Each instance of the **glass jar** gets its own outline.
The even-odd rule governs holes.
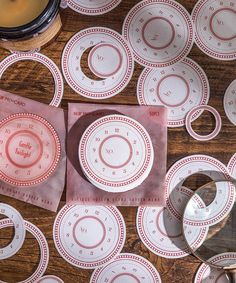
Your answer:
[[[41,12],[42,13],[30,22],[26,24],[15,27],[0,27],[0,47],[13,51],[28,51],[32,50],[39,49],[48,43],[58,34],[60,30],[62,25],[60,16],[59,12],[60,0],[49,0],[47,5],[45,9]]]

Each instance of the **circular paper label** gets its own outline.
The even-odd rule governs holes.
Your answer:
[[[236,80],[234,80],[229,86],[226,91],[224,97],[224,109],[227,116],[230,121],[235,125],[236,125]]]
[[[188,248],[186,242],[182,233],[182,222],[176,218],[169,212],[167,208],[147,207],[140,207],[138,211],[137,218],[137,229],[140,237],[145,246],[154,253],[162,257],[169,258],[179,258],[187,256],[191,253]],[[201,228],[197,227],[188,227],[188,240],[191,245],[195,247],[199,247],[206,238],[208,229],[205,227]]]
[[[57,166],[60,158],[61,148],[59,138],[51,124],[43,118],[34,114],[28,113],[20,113],[11,115],[1,121],[0,122],[0,177],[6,182],[16,186],[30,186],[35,185],[44,181],[53,173]]]
[[[236,179],[236,154],[234,154],[230,160],[227,166],[228,169],[231,176]]]
[[[25,234],[26,234],[24,221],[22,217],[18,211],[12,207],[6,204],[2,203],[0,203],[0,214],[2,214],[8,217],[11,222],[14,226],[14,236],[12,240],[6,247],[0,248],[0,260],[6,259],[11,257],[17,253],[22,246],[24,242],[25,238]]]
[[[210,177],[213,181],[222,180],[220,181],[230,179],[228,171],[224,164],[212,157],[204,155],[193,155],[184,158],[178,161],[171,167],[167,173],[166,177],[165,188],[169,195],[167,202],[167,206],[174,216],[181,220],[181,215],[175,207],[175,200],[174,196],[171,192],[177,187],[181,186],[186,178],[192,175],[197,173],[206,175]],[[227,185],[221,186],[220,183],[217,187],[216,195],[214,200],[211,204],[211,210],[209,206],[203,209],[210,209],[212,213],[209,213],[207,218],[203,219],[205,221],[199,221],[194,224],[196,226],[212,225],[220,221],[229,212],[231,208],[234,203],[235,194],[235,190],[233,186]]]
[[[21,281],[17,283],[32,283],[34,282],[44,274],[47,268],[49,259],[49,250],[47,241],[45,237],[38,227],[37,227],[33,224],[27,221],[24,221],[24,223],[26,231],[30,232],[36,239],[39,245],[40,251],[40,260],[38,265],[36,269],[32,275],[28,278],[22,281]],[[0,220],[0,229],[2,228],[11,227],[13,224],[11,220],[7,219],[2,219],[4,220]],[[0,280],[0,283],[7,283],[5,282]]]
[[[121,0],[98,0],[94,1],[88,0],[67,0],[68,4],[69,7],[75,11],[82,14],[89,15],[99,15],[104,14],[112,10],[117,6],[120,4]]]
[[[89,283],[105,282],[116,283],[128,282],[137,283],[143,282],[141,283],[161,283],[161,279],[159,274],[153,265],[144,258],[134,254],[129,254],[125,253],[118,256],[110,263],[104,267],[96,269],[93,273]]]
[[[128,84],[132,77],[134,65],[133,56],[128,44],[124,38],[117,32],[107,28],[99,27],[84,29],[71,38],[65,47],[62,57],[62,67],[63,73],[67,82],[75,92],[85,97],[93,99],[105,99],[114,96],[123,90]],[[85,51],[91,48],[95,48],[95,53],[97,44],[98,46],[98,51],[100,44],[105,44],[113,47],[119,51],[119,56],[117,56],[118,61],[115,65],[120,65],[120,55],[122,58],[121,66],[119,66],[119,71],[105,79],[99,80],[92,79],[85,75],[81,66],[81,58]],[[101,67],[95,63],[95,69],[99,72]],[[101,70],[106,74],[107,70]]]
[[[90,51],[88,59],[88,64],[91,71],[97,76],[101,78],[107,78],[114,75],[119,71],[122,66],[122,55],[119,49],[115,46],[111,44],[105,43],[100,43],[102,44],[98,44]]]
[[[195,276],[194,283],[227,283],[231,282],[228,279],[224,270],[213,268],[208,265],[204,263],[199,267],[199,268]],[[223,265],[224,264],[229,265],[232,261],[232,264],[235,264],[236,257],[236,253],[225,253],[212,257],[209,261],[210,263],[215,264],[219,264]]]
[[[194,138],[199,141],[208,141],[214,138],[218,135],[220,131],[222,126],[222,122],[221,117],[218,111],[212,107],[208,105],[200,105],[195,107],[189,111],[186,117],[186,128],[189,134]],[[196,116],[198,116],[199,111],[203,111],[205,110],[209,112],[214,115],[216,126],[215,124],[215,128],[210,134],[206,135],[200,135],[194,131],[191,124],[195,119]]]
[[[154,153],[151,138],[142,125],[136,121],[126,116],[120,115],[110,115],[99,119],[92,123],[84,133],[81,139],[79,147],[79,158],[81,166],[87,177],[101,189],[112,192],[123,192],[134,188],[143,182],[148,175],[153,165]]]
[[[129,12],[123,24],[123,35],[129,42],[133,51],[135,59],[138,63],[144,66],[153,68],[171,65],[179,61],[183,58],[187,56],[191,49],[193,44],[193,27],[191,17],[185,8],[177,2],[168,0],[144,0],[135,5]]]
[[[186,58],[179,62],[173,66],[155,69],[144,69],[139,78],[137,89],[137,96],[140,105],[163,105],[168,108],[168,127],[175,127],[184,126],[186,114],[195,106],[200,105],[207,104],[210,96],[210,89],[208,80],[206,74],[199,65],[189,58]],[[195,120],[201,114],[200,110],[194,118]]]
[[[42,54],[34,52],[32,53],[26,52],[28,53],[19,52],[15,53],[14,51],[14,53],[7,57],[2,61],[0,63],[0,80],[2,76],[6,69],[15,63],[20,61],[31,60],[36,61],[42,64],[48,68],[52,75],[53,76],[55,85],[54,96],[50,104],[52,106],[58,107],[60,104],[63,97],[64,91],[64,83],[62,75],[59,69],[55,63],[50,59],[46,56]]]
[[[97,267],[105,264],[111,260],[120,252],[124,245],[126,233],[124,219],[117,208],[109,206],[110,207],[95,206],[69,205],[62,208],[62,209],[57,216],[54,225],[53,232],[54,242],[58,251],[63,258],[71,264],[78,267],[86,269],[96,268]]]
[[[234,60],[236,57],[236,33],[235,29],[236,21],[236,10],[235,8],[236,4],[236,0],[224,0],[220,1],[216,0],[199,0],[195,6],[192,12],[192,17],[195,27],[196,34],[195,35],[195,39],[196,43],[201,50],[208,55],[214,58],[222,60]]]

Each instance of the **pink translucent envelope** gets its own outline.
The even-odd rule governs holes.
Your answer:
[[[150,206],[165,206],[166,202],[166,193],[163,184],[165,179],[166,171],[167,141],[167,111],[165,107],[159,106],[134,106],[116,105],[86,104],[83,103],[79,104],[69,104],[68,120],[67,159],[67,204],[74,203],[96,205],[137,206],[143,205]],[[81,136],[87,127],[94,121],[104,116],[114,114],[122,114],[130,117],[136,120],[144,126],[151,137],[154,149],[154,163],[150,173],[143,183],[134,189],[123,193],[115,193],[107,192],[97,188],[88,181],[82,172],[78,157],[78,148]]]
[[[65,145],[65,139],[66,135],[64,111],[58,108],[50,106],[25,98],[0,90],[0,121],[10,115],[21,113],[29,113],[37,115],[43,118],[50,123],[58,135],[61,149],[59,161],[56,166],[51,175],[43,181],[33,186],[14,186],[3,182],[0,178],[0,194],[12,197],[23,201],[52,211],[56,211],[58,206],[64,189],[65,183],[66,158]]]

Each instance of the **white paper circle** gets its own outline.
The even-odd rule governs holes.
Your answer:
[[[236,80],[234,80],[229,86],[226,91],[224,97],[224,109],[227,116],[231,123],[234,123],[232,124],[236,125]]]
[[[194,34],[191,17],[185,8],[180,4],[174,1],[166,0],[144,0],[135,5],[129,12],[124,21],[123,26],[123,35],[129,42],[133,51],[135,60],[143,66],[153,68],[171,65],[179,61],[188,55],[192,47]]]
[[[127,42],[119,33],[108,28],[100,27],[96,27],[83,30],[73,36],[65,46],[62,56],[62,71],[67,82],[74,91],[85,97],[93,99],[105,99],[113,96],[121,92],[128,84],[132,77],[134,66],[133,55]],[[117,73],[103,80],[94,80],[85,75],[81,67],[81,57],[88,48],[93,48],[102,43],[111,44],[118,49],[122,57],[122,65]]]
[[[202,264],[201,264],[196,274],[194,279],[194,283],[229,283],[229,281],[226,275],[225,271],[224,271],[220,269],[213,268],[208,265],[204,263]],[[225,253],[212,257],[209,261],[210,263],[215,264],[231,264],[229,263],[235,264],[236,257],[236,253]]]
[[[104,267],[96,269],[91,276],[90,283],[100,283],[104,282],[117,283],[129,282],[136,283],[161,283],[161,279],[159,273],[151,263],[144,258],[140,256],[133,254],[124,253],[119,255],[110,263]]]
[[[137,97],[140,105],[164,105],[168,110],[168,127],[175,127],[184,126],[186,114],[195,106],[200,105],[207,104],[209,99],[210,91],[209,83],[206,75],[202,68],[195,62],[192,59],[186,58],[172,66],[163,68],[149,69],[145,68],[139,78],[137,89]],[[193,118],[197,119],[200,115],[202,111],[198,111],[198,115]]]
[[[167,206],[174,216],[181,220],[181,216],[174,206],[175,200],[171,192],[177,187],[181,186],[186,178],[192,175],[197,173],[201,174],[206,175],[215,181],[229,180],[230,178],[227,168],[218,160],[212,157],[205,155],[193,155],[183,158],[175,163],[168,171],[166,176],[165,189],[167,194],[168,191],[169,197],[167,200]],[[196,223],[196,226],[201,225],[212,225],[220,221],[228,212],[231,208],[234,203],[235,191],[233,186],[228,186],[225,191],[225,186],[222,190],[219,185],[218,191],[214,200],[211,205],[213,205],[217,200],[217,209],[211,209],[211,212],[206,219],[202,222]]]
[[[89,15],[99,15],[104,14],[112,10],[117,6],[120,4],[121,0],[98,0],[94,1],[88,0],[67,0],[68,4],[69,7],[75,11],[82,14]]]
[[[17,210],[10,206],[6,204],[2,203],[0,203],[0,214],[7,216],[13,225],[14,227],[14,236],[11,242],[6,247],[0,248],[0,260],[6,259],[11,257],[17,253],[19,251],[23,244],[25,239],[25,235],[26,233],[24,221],[21,215]]]
[[[124,220],[121,214],[117,208],[110,206],[94,206],[72,205],[68,205],[63,207],[61,211],[58,214],[55,220],[53,230],[53,236],[55,245],[60,255],[67,261],[74,266],[86,269],[92,269],[106,264],[114,258],[122,249],[125,241],[126,233]]]
[[[123,115],[108,115],[97,120],[90,125],[85,131],[80,141],[79,148],[79,158],[81,167],[85,174],[98,188],[111,192],[123,192],[133,189],[142,183],[148,175],[153,165],[154,153],[151,138],[143,126],[135,120]]]
[[[236,56],[236,33],[235,29],[236,21],[236,9],[235,11],[236,1],[234,0],[224,0],[220,1],[216,0],[199,0],[195,6],[192,12],[192,17],[195,27],[195,41],[199,48],[205,53],[209,56],[221,60],[235,60]]]
[[[35,53],[35,52],[31,53],[27,52],[27,53],[18,52],[10,55],[0,62],[0,79],[8,67],[17,62],[28,60],[30,60],[38,62],[42,64],[46,67],[48,68],[52,75],[53,76],[55,85],[54,96],[50,104],[52,106],[58,107],[60,104],[63,97],[64,91],[64,83],[62,75],[58,67],[57,66],[51,59],[44,55],[39,53]]]
[[[33,235],[36,239],[39,245],[40,251],[40,261],[37,268],[36,269],[32,275],[28,278],[22,281],[16,283],[32,283],[34,282],[43,275],[47,268],[49,260],[49,250],[47,241],[45,237],[38,227],[37,227],[33,224],[27,221],[24,221],[25,227],[25,229]],[[0,220],[0,228],[10,227],[13,225],[11,221],[12,220],[5,219],[4,220]],[[5,282],[0,280],[0,283],[7,283]]]

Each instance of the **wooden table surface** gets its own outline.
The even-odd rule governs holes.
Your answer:
[[[224,92],[232,80],[236,78],[235,62],[225,62],[212,59],[203,54],[195,44],[189,56],[202,66],[208,76],[211,89],[211,95],[209,104],[217,109],[222,117],[223,127],[218,137],[208,142],[199,142],[191,138],[184,127],[168,130],[168,168],[178,159],[191,154],[207,154],[217,158],[225,164],[236,151],[236,135],[235,126],[231,124],[224,113],[223,104]],[[199,265],[199,261],[195,257],[191,256],[175,260],[162,258],[153,254],[142,244],[138,236],[135,225],[135,220],[137,208],[120,208],[125,219],[127,228],[127,238],[123,252],[135,253],[144,257],[154,264],[159,272],[164,283],[191,283]],[[60,277],[67,283],[88,283],[92,271],[75,268],[60,257],[54,246],[52,235],[53,224],[56,214],[8,197],[0,196],[0,201],[10,204],[20,211],[24,218],[35,224],[42,230],[48,241],[50,252],[50,259],[46,274],[53,274]],[[80,15],[69,9],[62,11],[63,23],[63,30],[54,42],[40,52],[52,58],[59,67],[63,48],[71,36],[82,29],[94,26],[107,26],[121,33],[122,23],[129,9],[139,1],[131,0],[123,0],[121,4],[114,10],[107,14],[94,17]],[[0,88],[27,97],[46,103],[50,101],[54,88],[52,76],[46,68],[35,62],[22,62],[13,65],[4,74],[0,82]],[[27,232],[27,238],[22,248],[17,255],[7,260],[0,261],[0,280],[8,282],[18,282],[28,277],[37,266],[39,259],[39,250],[36,240]],[[137,104],[136,93],[137,80],[142,68],[136,64],[134,75],[132,80],[123,92],[113,98],[101,102],[103,103],[130,104]],[[205,114],[192,124],[199,133],[208,133],[214,126],[214,120],[209,114]],[[90,101],[75,93],[66,83],[62,107],[66,110],[68,102]],[[1,229],[0,234],[0,246],[5,246],[10,241],[12,229]],[[180,1],[190,13],[196,1],[186,1]],[[0,61],[10,54],[6,51],[0,50]],[[193,188],[199,185],[199,177],[198,180],[192,179]],[[65,192],[59,206],[62,207],[65,203]]]

